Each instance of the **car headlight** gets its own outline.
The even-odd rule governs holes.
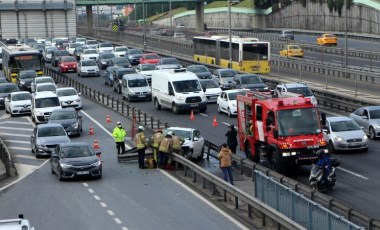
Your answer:
[[[264,87],[263,90],[267,90],[265,91],[269,90],[269,87]]]
[[[40,111],[36,111],[36,115],[39,116],[43,116],[44,114],[44,113]]]
[[[62,168],[66,168],[66,169],[71,167],[72,166],[64,163],[60,163],[60,167]]]
[[[0,97],[0,101],[3,101],[5,99],[2,97]]]
[[[342,137],[335,137],[335,140],[339,142],[343,142],[346,140]]]
[[[79,96],[76,100],[76,102],[80,102],[81,100]]]
[[[367,134],[363,135],[363,139],[362,137],[363,141],[367,141],[368,139],[367,135],[365,135]]]
[[[97,167],[101,165],[101,161],[97,161],[97,162],[91,164],[91,166]]]
[[[176,96],[177,100],[182,101],[185,99],[183,96],[178,95]]]
[[[24,81],[20,81],[21,86],[22,85],[26,84],[26,82]]]
[[[136,92],[134,90],[130,89],[130,93],[132,94],[136,94]]]
[[[97,66],[95,69],[96,72],[99,72],[99,68]]]
[[[71,125],[72,128],[77,129],[79,125],[78,123],[75,123]]]
[[[106,65],[108,63],[105,61],[101,61],[101,64]]]

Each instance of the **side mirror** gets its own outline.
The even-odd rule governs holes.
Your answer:
[[[194,141],[198,141],[200,139],[196,137],[193,138]]]
[[[321,115],[321,119],[322,117],[321,122],[322,126],[325,126],[326,124],[326,114],[322,112]]]
[[[366,127],[361,126],[360,127],[364,132],[365,128]]]
[[[233,80],[237,83],[235,84],[240,84],[240,80],[239,79],[235,79]]]
[[[95,155],[99,157],[101,154],[101,152],[96,152]]]
[[[169,95],[172,96],[174,96],[174,92],[173,91],[169,91]]]
[[[203,92],[206,92],[206,88],[203,88]]]
[[[268,117],[266,120],[266,126],[270,126],[273,122],[272,118]]]
[[[82,119],[82,116],[78,116],[79,119]]]
[[[324,131],[326,134],[330,134],[329,133],[328,129],[323,129],[323,133]]]
[[[81,92],[80,93],[79,91],[78,96],[81,96]]]
[[[273,135],[275,139],[277,139],[279,135],[278,132],[278,130],[276,129],[273,130]]]

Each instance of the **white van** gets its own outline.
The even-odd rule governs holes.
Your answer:
[[[160,70],[152,72],[152,96],[154,103],[155,108],[159,110],[162,106],[170,109],[177,114],[183,110],[198,110],[203,113],[207,110],[207,100],[204,92],[199,82],[198,77],[194,73],[186,71],[186,69],[175,69],[173,70]]]
[[[137,74],[129,74],[123,75],[122,82],[122,96],[129,101],[136,100],[146,100],[151,101],[152,99],[152,94],[151,89],[145,76],[141,74],[135,73]]]
[[[34,227],[31,227],[30,224],[29,220],[25,219],[24,219],[22,214],[20,214],[18,219],[12,219],[0,220],[0,230],[34,230]]]
[[[51,114],[53,110],[62,108],[58,97],[54,92],[48,91],[44,91],[42,92],[38,92],[33,95],[32,99],[31,110],[32,120],[38,124],[41,123],[45,123],[49,120],[50,114]]]

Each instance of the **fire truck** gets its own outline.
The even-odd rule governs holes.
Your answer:
[[[321,125],[324,125],[326,118],[324,114],[320,117],[317,108],[312,103],[310,98],[306,98],[300,95],[296,96],[281,98],[277,97],[269,92],[255,92],[249,91],[237,96],[239,141],[241,150],[245,152],[247,157],[255,162],[266,165],[280,173],[285,173],[291,168],[297,165],[306,165],[310,164],[317,159],[316,152],[322,148],[327,148],[327,143],[323,136]]]

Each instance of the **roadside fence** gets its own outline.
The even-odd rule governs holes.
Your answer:
[[[4,178],[1,178],[0,176],[0,180],[4,179],[13,175],[15,176],[19,175],[18,174],[15,168],[12,160],[11,155],[8,149],[1,138],[0,139],[0,158],[2,161],[5,167],[6,173]]]

